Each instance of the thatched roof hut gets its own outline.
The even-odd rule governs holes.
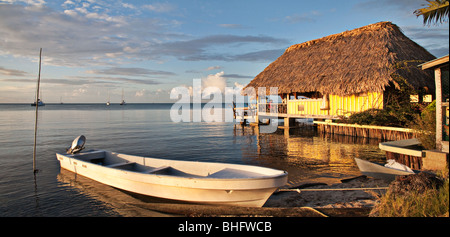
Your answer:
[[[260,87],[266,87],[269,95],[269,87],[278,87],[278,94],[318,92],[322,94],[332,94],[342,96],[353,94],[369,92],[383,92],[387,86],[398,86],[392,76],[394,73],[406,79],[409,84],[415,88],[427,88],[434,90],[433,76],[428,72],[420,70],[416,65],[436,58],[422,47],[404,35],[398,26],[390,22],[380,22],[374,24],[294,45],[290,47],[275,61],[259,74],[244,88],[244,94],[249,94],[250,90],[245,89],[251,87],[256,89]],[[408,67],[401,66],[406,63]]]

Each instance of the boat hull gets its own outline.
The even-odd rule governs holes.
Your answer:
[[[382,165],[374,163],[364,160],[356,158],[355,159],[356,163],[361,173],[367,176],[375,178],[382,179],[389,181],[393,181],[398,176],[415,174],[410,172],[409,172],[386,167]]]
[[[128,170],[112,168],[108,165],[92,163],[92,160],[99,160],[91,155],[92,159],[85,159],[90,156],[84,156],[81,160],[75,155],[56,154],[61,166],[61,167],[68,170],[113,187],[132,192],[155,197],[195,203],[218,205],[225,205],[255,207],[261,207],[277,188],[286,184],[287,180],[287,173],[282,171],[276,172],[273,176],[251,177],[239,178],[238,176],[243,174],[235,173],[236,178],[230,177],[221,178],[221,171],[210,174],[201,174],[193,172],[189,173],[181,173],[181,175],[159,174],[157,172],[150,174],[145,170]],[[104,152],[110,156],[126,158],[128,162],[132,162],[141,161],[141,163],[153,164],[156,167],[162,164],[179,169],[184,166],[188,167],[198,167],[204,166],[203,171],[209,170],[216,171],[221,164],[217,163],[178,161],[171,161],[160,159],[141,157],[114,153]],[[243,170],[256,167],[254,166],[226,164],[225,170]],[[257,167],[257,170],[269,170],[278,171],[272,169]],[[230,172],[226,173],[229,176]]]

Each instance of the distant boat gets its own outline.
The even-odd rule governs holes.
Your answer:
[[[413,171],[409,169],[402,169],[394,168],[384,165],[367,161],[362,159],[354,158],[358,167],[362,174],[363,174],[370,177],[387,180],[387,181],[391,181],[395,180],[396,176],[406,175],[410,175],[418,172],[420,171]]]
[[[124,100],[124,91],[122,88],[122,102],[121,100],[120,105],[125,105],[126,103]]]
[[[38,107],[39,106],[45,106],[45,103],[41,100],[39,98],[37,102],[38,103],[34,102],[30,105],[32,106],[36,106],[36,103]]]
[[[110,98],[109,89],[108,92],[108,100],[106,104],[108,107],[110,104]]]
[[[276,190],[287,183],[287,172],[270,168],[247,165],[161,159],[123,154],[101,150],[91,150],[80,152],[84,149],[85,137],[80,135],[73,142],[71,147],[66,151],[70,154],[62,154],[56,153],[57,158],[60,163],[61,167],[68,170],[113,187],[139,194],[186,202],[214,205],[222,205],[256,207],[261,207],[272,194]]]

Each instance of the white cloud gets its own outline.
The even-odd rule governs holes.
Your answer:
[[[3,74],[3,75],[12,76],[25,76],[29,74],[24,71],[12,69],[8,69],[1,66],[0,67],[0,75]]]
[[[170,12],[174,10],[175,10],[175,6],[169,3],[156,3],[152,4],[145,5],[141,8],[147,9],[152,11],[161,13],[166,12]]]
[[[39,48],[43,48],[43,59],[45,63],[60,66],[109,65],[123,62],[118,57],[124,57],[138,60],[155,58],[147,51],[162,38],[169,39],[176,35],[172,33],[166,35],[160,20],[146,18],[130,19],[125,16],[111,16],[104,12],[91,12],[86,8],[75,6],[58,12],[45,6],[27,6],[6,4],[0,7],[0,33],[2,40],[0,40],[0,54],[7,54],[17,57],[31,58],[34,62]]]
[[[211,66],[207,68],[204,70],[208,71],[220,69],[223,67],[220,66]]]
[[[135,9],[137,8],[133,5],[128,3],[122,3],[122,5],[124,8]]]
[[[64,10],[64,13],[70,16],[74,17],[78,16],[77,12],[73,10]]]
[[[63,9],[59,10],[53,9],[47,6],[24,6],[20,4],[4,4],[0,9],[0,53],[16,57],[29,58],[36,62],[36,52],[43,47],[44,62],[48,65],[77,67],[81,66],[118,65],[125,62],[154,60],[160,62],[169,57],[173,57],[179,60],[194,61],[210,60],[227,61],[267,61],[279,56],[282,50],[267,49],[267,46],[286,46],[287,40],[261,35],[256,36],[220,35],[212,35],[186,40],[187,36],[182,33],[174,32],[172,27],[180,22],[173,19],[161,19],[145,17],[134,17],[134,12],[129,15],[114,15],[115,9],[124,7],[122,3],[100,2],[81,2],[70,0],[63,3]],[[165,12],[176,9],[174,5],[166,3],[148,4],[146,8],[156,12]],[[268,50],[254,52],[252,45],[262,46]],[[214,66],[205,70],[216,70],[219,66]]]
[[[138,90],[135,94],[136,97],[143,97],[146,93],[146,89],[140,89],[142,90]]]
[[[66,7],[70,5],[75,5],[75,3],[74,2],[70,0],[66,0],[61,6]]]
[[[39,6],[44,5],[46,4],[45,0],[2,0],[2,2],[10,3],[10,4],[18,2],[22,2],[28,4],[28,5],[32,5]]]
[[[83,88],[79,88],[72,91],[72,96],[79,96],[87,93],[88,91],[86,87],[81,87]]]
[[[224,72],[222,71],[215,74],[211,74],[206,77],[207,78],[202,78],[202,88],[205,89],[209,87],[215,88],[219,89],[222,93],[225,91],[225,87],[227,86],[227,80],[224,76],[223,78]]]

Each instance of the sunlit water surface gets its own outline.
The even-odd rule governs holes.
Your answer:
[[[86,149],[101,149],[129,154],[170,159],[198,161],[221,162],[256,165],[285,170],[289,172],[289,184],[293,185],[304,182],[334,182],[344,178],[360,175],[353,158],[357,157],[380,162],[384,157],[384,153],[378,149],[378,140],[360,139],[343,136],[319,136],[311,126],[293,130],[287,134],[282,130],[269,134],[259,133],[257,128],[228,122],[172,122],[170,115],[171,104],[129,104],[125,106],[97,104],[76,105],[72,104],[50,104],[40,107],[38,129],[37,166],[39,173],[34,177],[32,165],[35,108],[28,105],[12,105],[0,104],[0,216],[158,216],[162,214],[141,209],[128,203],[149,202],[115,189],[61,169],[55,157],[55,152],[64,152],[76,136],[83,134],[87,137]]]

